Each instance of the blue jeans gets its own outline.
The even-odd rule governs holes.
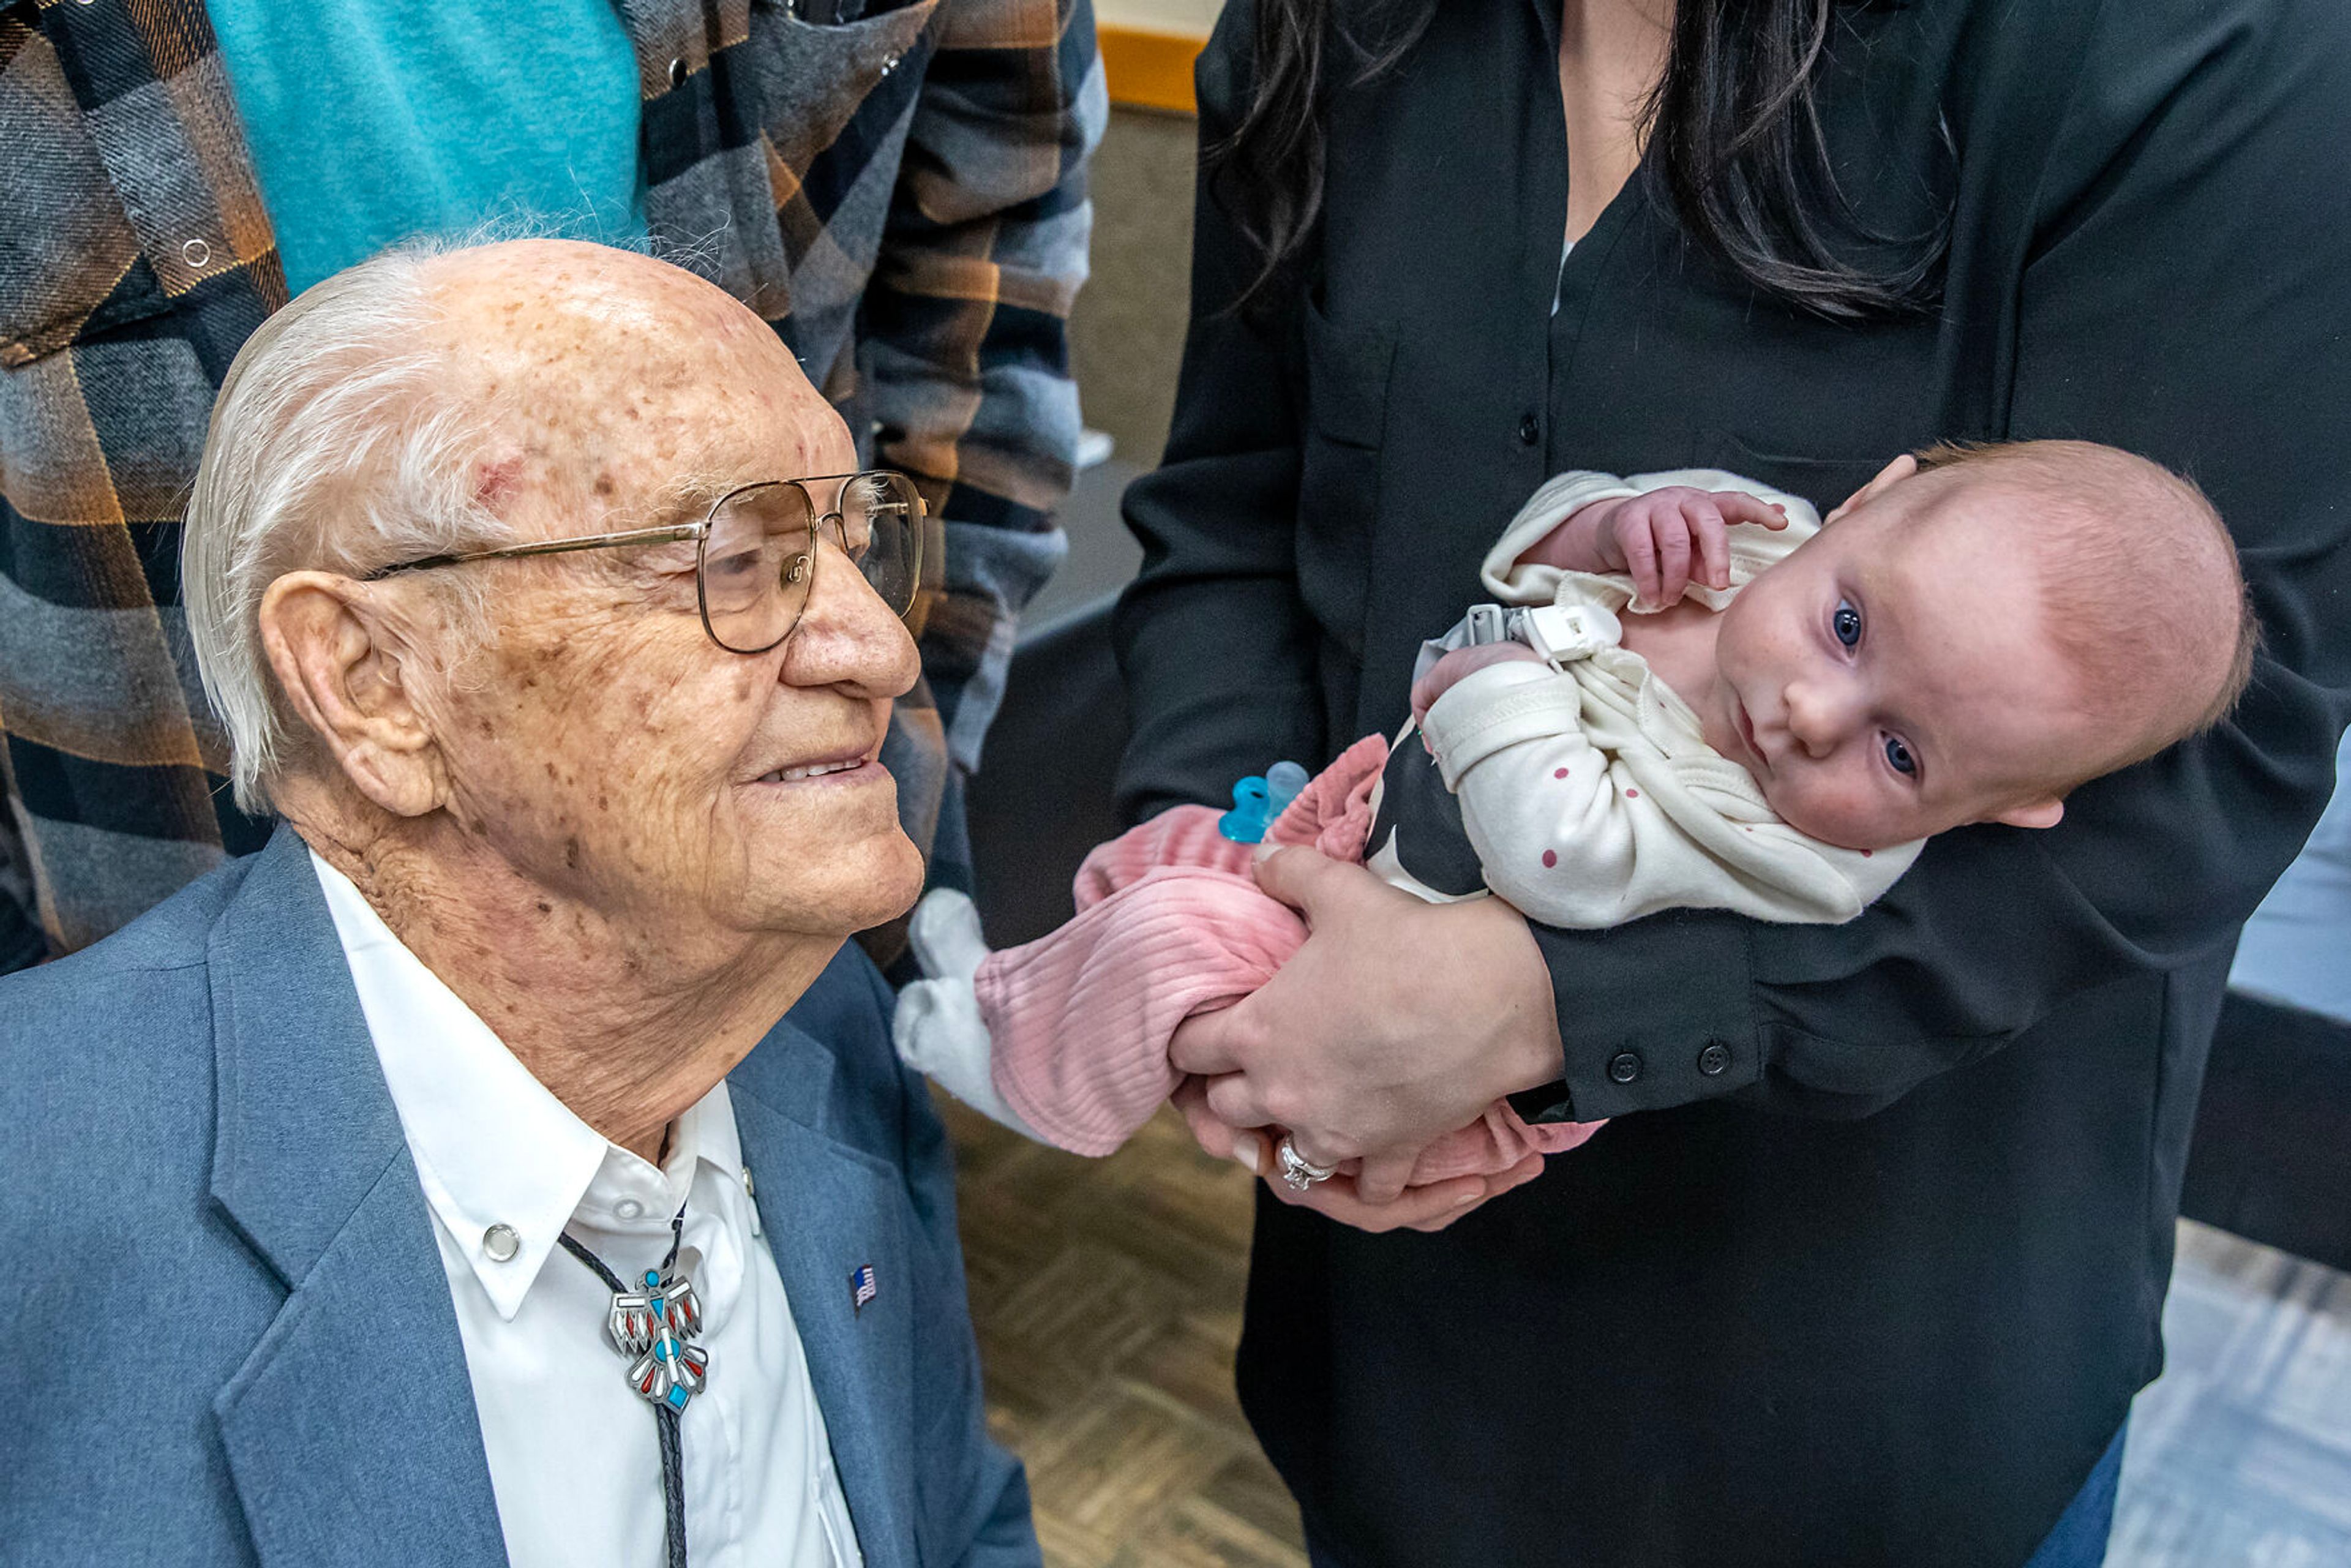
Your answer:
[[[2102,1568],[2111,1528],[2127,1426],[2126,1420],[2083,1485],[2023,1568]],[[1307,1544],[1311,1568],[1348,1568],[1343,1560],[1310,1534]]]
[[[2126,1419],[2082,1487],[2024,1568],[2100,1568],[2105,1560],[2116,1502],[2127,1426]]]

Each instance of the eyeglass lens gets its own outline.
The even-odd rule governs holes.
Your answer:
[[[790,633],[804,612],[818,565],[818,517],[806,492],[794,482],[775,482],[747,486],[725,497],[714,510],[701,552],[700,590],[705,618],[712,637],[730,651],[753,653],[772,647]],[[823,524],[893,613],[904,615],[911,607],[921,581],[922,503],[911,481],[897,474],[861,474],[841,484],[837,518],[829,513]]]

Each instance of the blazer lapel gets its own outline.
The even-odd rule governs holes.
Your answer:
[[[321,891],[301,840],[281,826],[215,928],[210,952],[217,1087],[213,1198],[290,1291],[279,1314],[214,1402],[214,1415],[257,1555],[266,1563],[502,1563],[506,1555],[462,1347],[430,1218]]]
[[[744,1155],[753,1173],[761,1225],[785,1287],[865,1562],[875,1568],[914,1564],[913,1449],[917,1434],[912,1381],[914,1291],[900,1211],[903,1189],[897,1172],[873,1156],[819,1130],[826,1125],[833,1064],[830,1052],[787,1021],[762,1044],[757,1075],[740,1071],[728,1082]],[[872,1299],[859,1305],[856,1270],[872,1269]]]

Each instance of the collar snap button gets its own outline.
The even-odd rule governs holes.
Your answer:
[[[494,1261],[504,1263],[510,1260],[517,1255],[520,1246],[519,1233],[510,1225],[499,1223],[488,1227],[483,1234],[482,1244],[485,1253]]]

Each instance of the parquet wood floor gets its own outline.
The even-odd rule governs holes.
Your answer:
[[[1256,1446],[1231,1392],[1252,1202],[1245,1173],[1199,1155],[1174,1113],[1165,1112],[1114,1157],[1094,1162],[1037,1146],[939,1097],[959,1154],[962,1228],[993,1431],[1027,1461],[1048,1568],[1307,1568],[1294,1506]],[[2107,1568],[2329,1568],[2351,1564],[2351,1277],[2186,1221],[2165,1320],[2170,1370],[2137,1402]]]
[[[1114,1156],[1097,1162],[1035,1145],[937,1095],[958,1153],[961,1227],[993,1434],[1026,1461],[1048,1568],[1307,1568],[1295,1508],[1253,1439],[1233,1396],[1232,1378],[1250,1226],[1251,1181],[1238,1167],[1201,1155],[1174,1113],[1166,1110]]]

